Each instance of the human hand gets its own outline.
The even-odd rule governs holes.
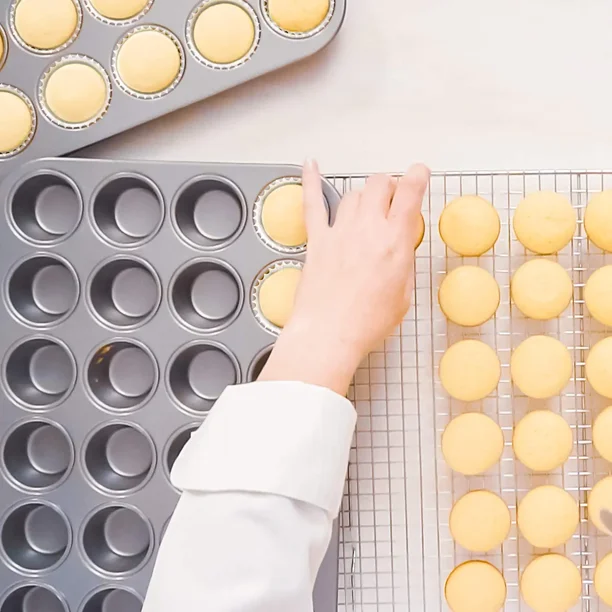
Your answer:
[[[282,332],[259,380],[296,380],[324,386],[344,395],[361,360],[402,321],[409,307],[414,285],[414,251],[419,235],[419,218],[422,201],[429,179],[429,170],[423,165],[415,165],[399,181],[386,175],[375,175],[368,180],[362,192],[350,192],[342,199],[333,227],[329,227],[319,171],[315,162],[306,162],[303,173],[304,204],[308,237],[308,253],[292,316]]]

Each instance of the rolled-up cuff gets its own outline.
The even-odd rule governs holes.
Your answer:
[[[317,506],[335,517],[339,511],[356,417],[355,410],[349,401],[328,389],[297,382],[257,382],[252,384],[230,387],[222,394],[201,428],[193,434],[175,463],[171,476],[173,484],[181,490],[206,492],[245,491],[280,495]]]

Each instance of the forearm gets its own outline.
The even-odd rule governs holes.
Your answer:
[[[174,484],[185,491],[169,526],[160,551],[143,612],[165,612],[175,606],[179,609],[210,609],[216,612],[277,612],[311,610],[312,590],[318,569],[328,545],[333,521],[339,509],[355,419],[354,410],[348,401],[327,389],[298,383],[270,382],[230,388],[219,400],[204,425],[192,438],[177,461],[172,476]]]
[[[166,534],[148,594],[145,612],[166,612],[170,610],[214,610],[218,612],[309,612],[312,608],[312,589],[318,570],[329,543],[331,524],[330,516],[317,507],[274,495],[231,492],[213,494],[188,492],[183,494]]]
[[[260,381],[297,381],[327,388],[340,395],[345,396],[362,356],[350,339],[338,334],[337,330],[324,330],[321,325],[317,326],[298,318],[293,320],[280,336],[268,361],[259,378]]]

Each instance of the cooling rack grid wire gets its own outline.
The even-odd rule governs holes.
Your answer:
[[[471,558],[484,558],[502,570],[508,585],[507,611],[527,612],[529,608],[519,597],[519,577],[536,552],[519,534],[516,523],[516,505],[533,486],[555,483],[570,492],[580,504],[580,526],[572,539],[557,551],[568,555],[582,571],[583,589],[581,600],[571,612],[608,612],[612,609],[598,600],[592,584],[596,564],[612,549],[612,540],[598,534],[587,518],[587,497],[595,482],[612,473],[610,465],[598,457],[591,443],[592,421],[607,404],[586,383],[584,362],[589,348],[611,332],[590,317],[583,300],[584,285],[591,273],[612,259],[588,241],[583,226],[584,211],[592,194],[612,187],[612,172],[540,171],[536,172],[450,172],[433,174],[423,208],[427,234],[415,257],[416,283],[413,306],[398,330],[364,361],[355,377],[350,393],[359,415],[341,516],[342,532],[339,609],[344,612],[436,612],[448,609],[443,598],[444,581],[455,565]],[[510,301],[510,278],[517,268],[531,257],[516,238],[512,229],[513,210],[527,193],[546,189],[563,194],[573,203],[579,221],[574,240],[556,256],[548,257],[559,262],[571,275],[575,291],[572,304],[559,319],[546,323],[526,319]],[[468,409],[482,411],[496,420],[505,434],[505,451],[499,466],[482,477],[465,477],[452,473],[443,460],[440,445],[441,434],[450,420]],[[560,397],[545,401],[528,400],[511,384],[509,366],[511,352],[528,336],[542,333],[558,337],[570,350],[574,363],[572,380]],[[499,550],[481,556],[471,555],[453,543],[447,524],[452,504],[467,491],[488,488],[503,497],[513,516],[511,534]],[[438,368],[441,357],[450,344],[465,338],[479,338],[495,348],[502,364],[502,378],[496,394],[469,406],[449,398],[439,382]],[[563,467],[547,475],[533,475],[513,458],[511,443],[514,426],[529,409],[546,407],[563,415],[575,435],[572,455]],[[467,263],[479,265],[492,273],[501,288],[501,302],[495,318],[480,327],[469,329],[448,322],[439,308],[437,294],[441,281],[450,270]],[[501,234],[493,250],[478,258],[462,258],[447,250],[438,233],[438,219],[445,205],[458,195],[477,194],[494,203],[501,219]],[[329,177],[341,193],[364,187],[366,175],[337,175]]]

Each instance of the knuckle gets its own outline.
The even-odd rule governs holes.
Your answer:
[[[379,254],[382,259],[387,260],[395,258],[397,255],[397,245],[395,241],[387,239],[388,240],[381,240],[378,245]]]

